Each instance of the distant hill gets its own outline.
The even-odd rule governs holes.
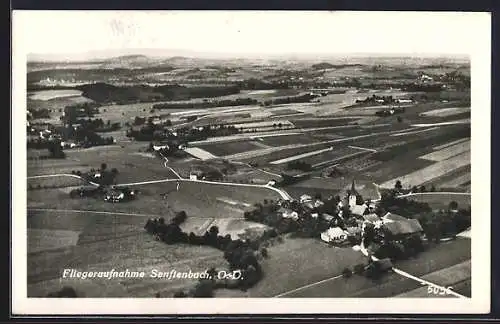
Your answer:
[[[334,65],[329,63],[323,62],[322,63],[314,64],[311,67],[314,69],[318,70],[334,68],[336,66]]]

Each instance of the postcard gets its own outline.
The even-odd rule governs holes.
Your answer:
[[[152,11],[25,11],[13,11],[12,168],[12,314],[21,315],[102,314],[184,314],[487,313],[490,307],[490,161],[491,17],[489,13],[448,12]]]

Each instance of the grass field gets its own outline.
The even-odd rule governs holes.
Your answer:
[[[293,115],[294,114],[302,114],[302,112],[297,110],[292,109],[288,109],[284,108],[286,109],[282,109],[272,110],[271,112],[272,116]]]
[[[79,237],[79,232],[72,231],[66,230],[56,230],[34,229],[28,229],[27,238],[28,236],[28,242],[27,249],[28,253],[38,252],[74,246],[77,244]]]
[[[284,297],[335,297],[339,298],[346,297],[366,297],[370,298],[391,297],[421,287],[420,283],[414,281],[394,273],[383,276],[379,281],[373,281],[366,278],[357,276],[347,279],[342,278],[325,282],[290,294]],[[470,260],[470,239],[458,239],[450,242],[443,243],[424,252],[414,258],[396,263],[394,266],[415,276],[420,277],[432,272],[452,266],[465,261]]]
[[[292,135],[273,136],[265,137],[261,138],[261,142],[267,145],[276,146],[288,145],[293,144],[308,144],[316,142],[316,140],[308,135],[309,134],[290,134]]]
[[[28,188],[36,189],[46,187],[59,187],[57,188],[66,187],[72,187],[84,185],[88,183],[82,179],[76,177],[66,176],[56,176],[54,177],[32,178],[27,180],[27,184]]]
[[[310,128],[321,127],[342,126],[352,124],[356,122],[357,118],[318,118],[314,119],[294,119],[290,121],[298,128]]]
[[[217,261],[211,265],[224,264],[221,253],[211,248],[180,245],[169,246],[155,240],[142,229],[149,216],[133,216],[117,214],[72,213],[68,212],[51,211],[49,212],[29,212],[28,222],[29,234],[28,242],[31,246],[38,247],[38,251],[32,249],[28,254],[28,291],[30,296],[43,296],[48,292],[70,282],[69,280],[60,280],[62,270],[66,268],[75,268],[81,270],[109,271],[111,269],[123,269],[138,270],[152,266],[158,269],[170,269],[174,266],[177,271],[188,268],[194,271],[203,271],[206,264],[204,259]],[[127,289],[120,292],[119,296],[152,296],[151,289],[158,291],[164,290],[172,284],[159,281],[119,283],[117,279],[106,282],[106,287],[96,287],[86,286],[86,280],[71,282],[77,290],[82,288],[88,297],[95,296],[106,296],[109,292],[110,286],[126,284]]]
[[[340,275],[344,268],[367,260],[362,254],[349,248],[330,248],[319,240],[311,239],[297,239],[287,238],[283,244],[276,245],[268,248],[269,255],[270,257],[262,262],[264,274],[264,279],[246,293],[240,293],[240,296],[257,297],[272,297],[285,292],[328,278]],[[224,297],[222,293],[217,293],[216,297]]]
[[[429,166],[400,177],[387,181],[381,184],[381,187],[392,188],[397,180],[400,180],[404,188],[405,187],[412,186],[416,185],[417,186],[423,183],[429,182],[433,179],[441,176],[456,169],[470,164],[470,151],[455,156],[443,161],[437,162]]]
[[[235,154],[243,152],[249,151],[260,148],[259,146],[254,143],[254,141],[240,141],[236,142],[230,142],[217,144],[203,145],[197,146],[200,148],[208,152],[217,156],[223,156]]]
[[[365,154],[366,152],[361,150],[348,147],[342,147],[334,150],[330,152],[326,152],[316,155],[304,158],[299,160],[310,164],[314,167],[321,167],[325,166],[329,164],[338,162],[341,160],[345,160],[360,154]]]
[[[469,141],[464,141],[438,150],[427,154],[420,157],[423,159],[439,162],[450,158],[468,151],[470,151],[471,144],[469,139]]]
[[[468,182],[470,184],[471,176],[471,165],[467,165],[456,169],[440,177],[436,178],[424,185],[428,185],[430,186],[434,185],[439,191],[445,191],[449,190],[456,191],[454,190],[463,191]]]
[[[406,198],[421,202],[425,202],[429,204],[433,209],[446,209],[451,201],[456,201],[459,208],[468,208],[471,204],[471,195],[466,193],[442,193],[436,192],[434,193],[420,193],[412,195]]]
[[[93,198],[83,198],[73,199],[66,193],[57,189],[33,190],[28,196],[28,206],[39,208],[100,211],[160,215],[168,213],[170,208],[176,211],[185,210],[188,216],[221,218],[242,217],[244,210],[236,210],[233,206],[217,201],[217,197],[231,197],[235,200],[249,204],[253,204],[265,200],[277,200],[281,196],[276,192],[269,189],[257,187],[239,187],[190,182],[184,182],[180,184],[179,191],[176,191],[176,182],[170,182],[138,185],[133,187],[140,190],[138,197],[134,201],[114,204],[105,202],[101,199]],[[162,194],[167,194],[167,199],[162,198]]]
[[[470,138],[463,138],[447,143],[434,147],[433,146],[433,150],[440,150],[453,145],[464,142],[469,141],[470,143]]]
[[[445,108],[428,111],[421,114],[422,116],[439,117],[446,117],[455,115],[467,112],[471,112],[469,107],[459,107],[457,108]]]

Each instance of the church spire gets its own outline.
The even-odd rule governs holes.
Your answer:
[[[351,192],[353,195],[356,191],[355,186],[355,182],[353,178],[351,188]]]

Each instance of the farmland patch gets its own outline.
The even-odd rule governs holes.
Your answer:
[[[252,141],[239,141],[235,142],[231,142],[216,144],[202,145],[197,147],[204,150],[215,156],[223,156],[235,154],[253,150],[260,147]]]
[[[270,259],[262,261],[262,265],[265,275],[264,279],[255,286],[249,290],[249,295],[257,297],[271,297],[282,294],[285,294],[303,286],[323,280],[341,275],[342,270],[346,267],[351,267],[356,264],[365,262],[366,258],[361,253],[356,252],[349,248],[341,248],[329,247],[320,241],[313,239],[290,239],[281,244],[268,248]]]
[[[27,238],[28,236],[28,242],[27,249],[28,253],[39,252],[48,250],[74,246],[77,244],[79,237],[79,232],[67,230],[28,229]]]
[[[444,209],[448,208],[450,202],[454,201],[458,203],[458,208],[468,208],[471,204],[471,194],[463,193],[457,193],[435,192],[430,192],[426,193],[420,193],[411,195],[406,198],[418,201],[427,203],[434,209]]]
[[[54,188],[68,187],[72,187],[79,186],[87,184],[86,181],[76,176],[68,175],[59,175],[57,176],[53,176],[30,178],[29,177],[27,181],[28,189]]]
[[[317,155],[326,152],[332,151],[334,149],[332,148],[326,148],[328,149],[323,149],[315,151],[304,153],[297,155],[278,160],[269,163],[272,164],[281,164],[293,161],[302,159],[303,158],[308,158],[306,157]]]
[[[447,108],[437,109],[425,112],[420,114],[421,116],[428,117],[426,116],[433,117],[446,117],[455,115],[460,114],[466,112],[470,112],[470,107],[455,107],[453,108]]]
[[[273,136],[266,137],[260,138],[262,142],[262,143],[273,146],[278,146],[294,144],[305,144],[314,143],[315,139],[311,138],[309,135],[305,134],[289,134],[291,135]]]
[[[435,163],[429,166],[419,170],[406,175],[386,182],[381,185],[381,187],[392,188],[397,180],[400,180],[404,188],[405,187],[419,185],[427,182],[433,179],[443,175],[456,169],[470,164],[470,151],[455,156],[449,159]]]
[[[354,117],[350,118],[327,118],[305,119],[295,119],[291,122],[298,128],[308,128],[323,127],[342,126],[354,124],[358,118]]]
[[[218,157],[205,150],[197,147],[187,147],[189,148],[185,148],[185,152],[186,152],[194,157],[195,157],[202,160],[206,160],[215,158]]]
[[[468,151],[470,151],[470,140],[455,144],[427,154],[419,158],[433,161],[437,161],[437,162],[445,160]]]

